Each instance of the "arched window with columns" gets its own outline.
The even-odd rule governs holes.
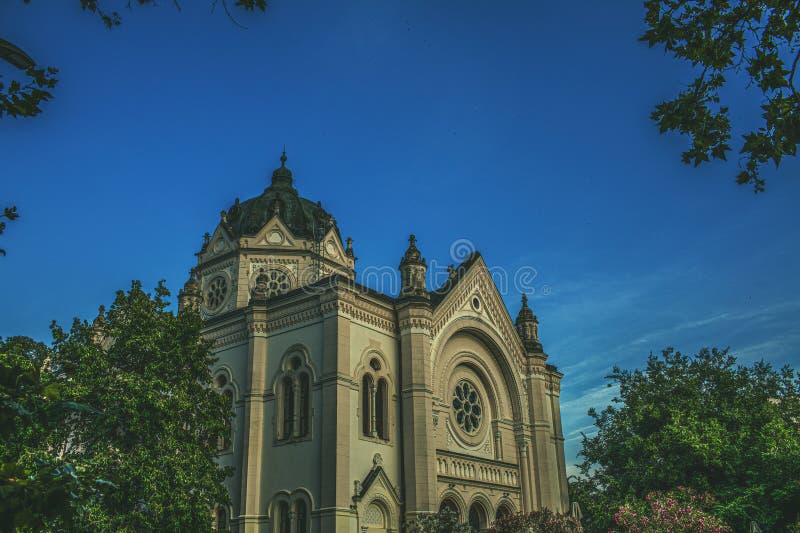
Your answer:
[[[269,505],[271,517],[271,533],[310,533],[311,529],[313,502],[307,490],[302,488],[298,488],[290,493],[289,490],[282,490],[275,494]]]
[[[233,423],[234,419],[234,401],[235,403],[234,387],[230,380],[229,374],[226,368],[216,374],[213,382],[215,388],[226,398],[226,403],[231,411],[227,421],[228,425],[228,429],[227,433],[224,437],[220,437],[217,443],[217,448],[220,453],[232,452],[233,444],[234,427]]]
[[[301,499],[296,499],[294,505],[294,511],[296,527],[295,528],[296,533],[308,533],[309,525],[307,507],[305,501]]]
[[[278,506],[277,520],[275,526],[275,533],[292,533],[291,528],[291,523],[289,503],[285,501],[281,501]]]
[[[275,386],[277,399],[276,418],[276,441],[283,442],[310,437],[312,426],[311,422],[312,418],[311,395],[313,382],[313,373],[303,353],[298,350],[293,350],[282,361],[280,375]]]
[[[387,378],[387,370],[378,357],[374,355],[369,359],[369,363],[361,378],[361,423],[363,436],[387,441],[390,440],[390,384]]]

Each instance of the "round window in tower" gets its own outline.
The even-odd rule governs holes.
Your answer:
[[[452,405],[456,424],[469,435],[475,434],[480,427],[483,416],[483,408],[481,399],[479,393],[471,383],[467,381],[460,381],[456,386],[453,394]]]
[[[204,302],[208,310],[214,310],[220,307],[225,300],[228,292],[228,281],[222,276],[217,276],[208,283],[205,294]]]

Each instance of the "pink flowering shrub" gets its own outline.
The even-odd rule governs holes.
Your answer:
[[[714,504],[711,494],[699,494],[690,488],[678,487],[677,489],[664,493],[652,492],[647,495],[645,505],[630,504],[620,507],[613,517],[616,527],[608,533],[658,533],[663,532],[686,533],[731,533],[731,529],[726,523],[710,514],[709,510]]]

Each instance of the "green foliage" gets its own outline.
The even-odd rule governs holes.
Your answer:
[[[586,531],[607,531],[612,525],[610,512],[630,500],[642,500],[648,492],[687,486],[713,494],[719,499],[713,514],[726,521],[736,530],[743,530],[752,519],[768,530],[779,530],[797,519],[800,498],[800,375],[788,366],[777,370],[761,360],[749,367],[735,365],[737,361],[724,350],[704,349],[691,358],[668,348],[659,356],[650,356],[645,369],[632,371],[615,368],[609,377],[619,388],[619,398],[614,399],[616,406],[609,406],[601,412],[589,410],[598,430],[596,436],[583,438],[581,477],[571,484],[571,497],[582,506]]]
[[[6,221],[1,220],[1,219],[5,218],[9,221],[13,221],[19,217],[16,206],[10,207],[5,207],[3,212],[0,216],[0,235],[5,231],[6,225]],[[0,248],[0,255],[5,256],[6,252],[4,249]]]
[[[0,119],[5,115],[15,118],[35,116],[41,112],[40,104],[50,99],[53,95],[48,91],[56,86],[57,81],[54,77],[58,70],[50,67],[42,68],[31,66],[25,69],[26,81],[11,80],[7,86],[0,80]]]
[[[487,530],[487,533],[582,533],[583,529],[580,522],[576,519],[567,515],[563,515],[553,512],[548,509],[544,509],[527,514],[511,514],[501,518],[496,521],[491,528]]]
[[[127,293],[119,291],[112,306],[91,324],[76,319],[68,333],[53,324],[54,341],[51,364],[65,388],[64,397],[77,403],[103,406],[102,417],[90,412],[75,413],[57,432],[56,442],[66,443],[64,458],[81,466],[90,478],[106,480],[111,488],[79,509],[73,530],[99,530],[132,531],[137,530],[206,531],[211,529],[211,509],[214,504],[229,502],[222,483],[229,472],[216,464],[217,442],[228,434],[230,410],[227,400],[212,387],[210,343],[200,337],[201,317],[189,309],[175,315],[167,310],[167,290],[161,282],[152,295],[143,291],[139,282],[134,282]]]
[[[443,508],[437,513],[422,515],[415,519],[405,523],[406,533],[475,533],[475,530],[469,525],[460,523],[460,518],[457,512],[448,508]]]
[[[730,75],[746,77],[750,85],[758,88],[761,94],[762,123],[758,128],[742,136],[739,184],[752,184],[756,193],[764,190],[765,182],[760,173],[760,165],[772,161],[777,168],[783,157],[796,155],[800,134],[800,97],[794,81],[800,57],[800,3],[793,0],[645,0],[647,30],[641,38],[651,46],[663,45],[666,51],[698,68],[700,75],[674,99],[658,104],[651,116],[663,132],[675,130],[690,137],[692,146],[682,154],[682,161],[696,165],[714,159],[725,160],[730,149],[731,128],[728,106],[721,105],[719,93]]]
[[[43,367],[49,353],[47,346],[22,337],[13,337],[4,341],[0,339],[0,531],[13,531],[17,529],[43,529],[47,524],[57,520],[63,525],[70,525],[75,503],[79,502],[82,487],[75,469],[47,445],[47,438],[56,426],[63,423],[75,410],[73,405],[62,401],[62,388],[57,384],[47,382],[47,375],[42,381]]]

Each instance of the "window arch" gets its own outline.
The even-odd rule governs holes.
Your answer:
[[[305,501],[301,499],[296,499],[294,506],[294,513],[296,525],[296,533],[307,533],[309,529],[309,524],[307,507]]]
[[[282,397],[282,426],[281,437],[284,439],[290,438],[293,432],[294,412],[294,401],[295,397],[293,380],[289,375],[283,378],[281,387]]]
[[[226,435],[219,438],[217,442],[217,448],[219,452],[223,453],[232,451],[233,445],[233,438],[235,429],[234,422],[234,411],[235,395],[234,386],[230,379],[226,368],[215,376],[213,383],[215,388],[223,395],[230,410],[230,414],[227,420],[228,428]]]
[[[289,505],[288,501],[281,501],[278,506],[277,518],[275,526],[275,533],[291,533],[291,523]]]
[[[362,436],[381,439],[386,441],[390,440],[390,415],[389,408],[390,398],[389,393],[390,387],[386,369],[382,362],[377,356],[373,355],[369,360],[361,380],[361,400]]]
[[[308,438],[311,432],[311,391],[313,380],[313,375],[304,355],[301,351],[295,350],[285,357],[282,366],[282,371],[275,387],[277,399],[276,441],[288,441]]]
[[[215,514],[215,530],[220,532],[229,531],[229,527],[226,508],[222,506],[217,506]]]
[[[313,503],[309,493],[304,488],[298,488],[291,492],[287,490],[280,490],[273,497],[268,507],[271,521],[270,532],[275,533],[310,533],[311,527]]]
[[[509,505],[503,502],[497,509],[495,516],[495,520],[501,520],[501,519],[511,515],[513,513]]]
[[[310,378],[307,372],[300,373],[299,386],[299,394],[300,398],[299,407],[299,436],[303,437],[309,434],[310,397]]]
[[[486,512],[482,505],[476,502],[470,506],[468,514],[468,524],[477,531],[483,531],[488,525],[486,516]]]
[[[461,519],[461,514],[458,506],[456,502],[451,498],[449,497],[444,499],[441,503],[439,507],[440,512],[446,510],[447,510],[453,513]]]

